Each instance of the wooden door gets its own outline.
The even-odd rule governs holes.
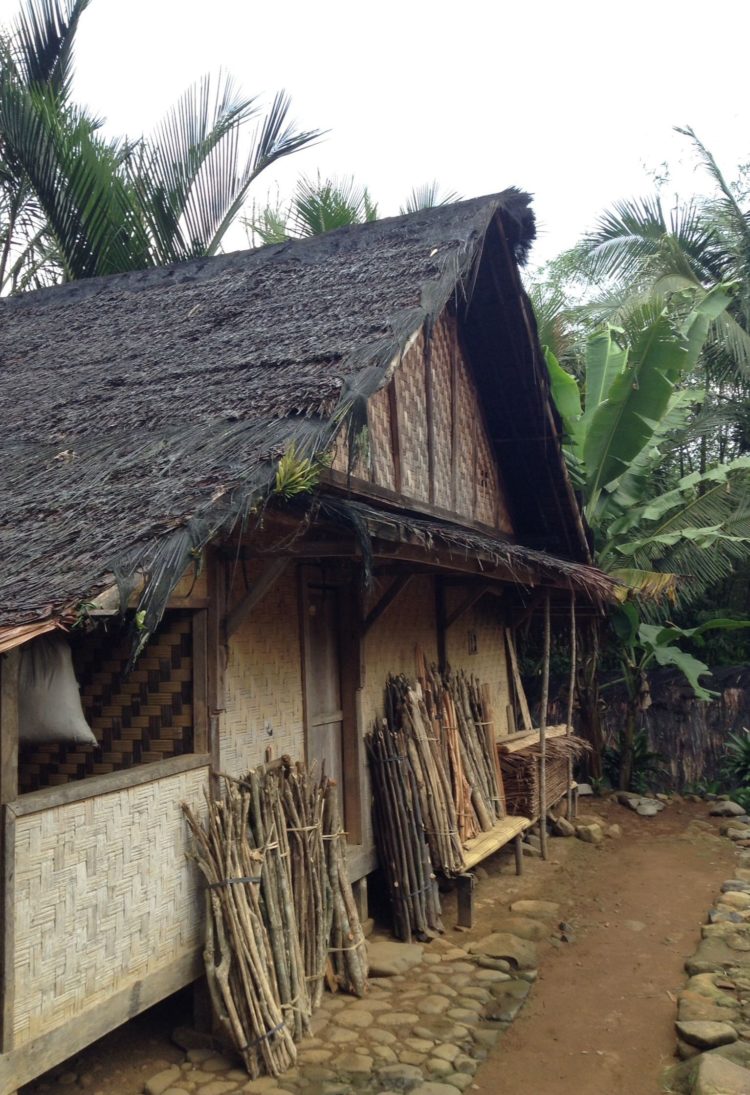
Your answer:
[[[306,717],[306,748],[308,764],[317,763],[318,774],[323,770],[343,788],[343,744],[344,716],[342,696],[341,649],[341,585],[322,568],[306,567],[303,573],[302,607],[304,616],[303,622]]]

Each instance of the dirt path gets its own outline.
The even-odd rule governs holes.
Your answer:
[[[694,951],[706,913],[722,881],[731,875],[735,859],[729,842],[715,835],[719,823],[706,828],[706,805],[673,804],[654,819],[642,819],[614,803],[587,800],[580,809],[621,825],[624,836],[597,847],[574,839],[551,839],[549,861],[529,860],[522,878],[515,878],[511,862],[494,861],[476,893],[477,923],[469,936],[453,930],[455,911],[451,897],[444,904],[447,939],[463,946],[490,933],[511,901],[532,896],[560,903],[560,917],[570,926],[571,942],[539,945],[539,975],[527,1004],[474,1077],[473,1095],[660,1095],[662,1070],[673,1062],[675,995],[684,982],[683,961]],[[187,991],[125,1025],[48,1075],[22,1089],[21,1095],[86,1091],[90,1095],[137,1095],[146,1078],[183,1057],[169,1038],[174,1026],[190,1023],[190,995]]]
[[[538,981],[525,1008],[474,1078],[479,1093],[490,1095],[627,1095],[656,1095],[663,1090],[659,1080],[665,1067],[673,1062],[675,1005],[672,997],[684,982],[683,961],[695,948],[707,910],[722,881],[730,875],[734,860],[729,842],[711,834],[685,830],[692,819],[706,819],[705,806],[671,805],[655,819],[641,819],[619,806],[596,804],[583,810],[599,813],[623,827],[623,839],[606,843],[600,852],[578,841],[551,842],[551,854],[559,863],[535,866],[536,896],[559,902],[575,940],[542,958]]]

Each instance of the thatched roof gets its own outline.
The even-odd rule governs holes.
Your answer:
[[[522,529],[545,547],[584,561],[581,527],[563,472],[536,348],[521,302],[516,262],[524,258],[535,232],[528,196],[511,189],[494,196],[333,232],[324,237],[186,263],[177,266],[73,283],[0,302],[0,388],[5,411],[2,437],[0,627],[47,618],[93,594],[111,577],[143,568],[157,578],[148,592],[149,623],[155,622],[169,587],[198,548],[246,514],[272,481],[275,461],[291,442],[308,451],[327,446],[347,415],[358,414],[412,334],[432,322],[451,299],[470,320],[477,309],[499,315],[515,345],[501,365],[514,375],[514,396],[476,345],[493,431],[507,440],[524,414],[517,483],[503,458],[505,483],[519,501]],[[488,279],[498,271],[510,297],[500,302]],[[529,501],[529,475],[539,480]],[[483,255],[495,255],[490,272]]]

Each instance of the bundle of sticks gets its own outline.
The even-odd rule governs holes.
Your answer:
[[[262,1069],[275,1076],[293,1065],[296,1059],[293,1029],[282,1009],[273,947],[261,896],[261,885],[265,854],[252,846],[249,834],[250,794],[246,789],[227,787],[224,801],[208,801],[208,813],[205,829],[186,804],[184,809],[193,838],[194,856],[207,882],[207,905],[205,959],[207,977],[215,1019],[229,1042],[235,1046],[252,1078],[258,1078]]]
[[[363,996],[368,985],[366,944],[346,870],[344,840],[335,781],[311,774],[305,766],[285,760],[252,771],[241,781],[224,775],[225,791],[222,801],[208,800],[208,818],[204,829],[188,806],[183,807],[193,836],[194,855],[208,883],[206,967],[214,1010],[219,1025],[242,1056],[249,1073],[255,1078],[263,1067],[274,1076],[289,1067],[296,1057],[295,1042],[308,1033],[311,1014],[321,1001],[325,984]]]
[[[379,861],[383,870],[390,898],[394,921],[394,932],[399,939],[410,942],[413,937],[425,940],[444,930],[440,917],[440,905],[437,885],[425,832],[417,774],[409,750],[406,732],[391,727],[385,719],[365,736],[372,780],[375,837]]]

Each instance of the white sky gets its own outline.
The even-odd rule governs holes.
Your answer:
[[[645,170],[668,160],[676,167],[681,193],[703,185],[683,140],[670,127],[691,124],[731,176],[737,163],[750,158],[750,97],[747,92],[747,44],[750,33],[750,3],[732,0],[708,6],[691,0],[573,0],[518,2],[383,0],[374,5],[338,0],[309,3],[293,0],[93,0],[79,31],[76,95],[106,118],[110,132],[136,135],[148,130],[194,78],[222,66],[233,72],[247,94],[289,90],[295,117],[303,127],[331,130],[323,144],[289,159],[275,176],[263,175],[254,194],[261,202],[277,176],[285,193],[300,172],[351,174],[368,185],[383,215],[395,213],[413,185],[434,179],[468,197],[516,185],[533,192],[540,231],[536,259],[549,258],[574,241],[607,203],[648,190]],[[17,9],[17,0],[0,0],[0,20],[7,21]],[[243,247],[242,233],[231,242]]]

